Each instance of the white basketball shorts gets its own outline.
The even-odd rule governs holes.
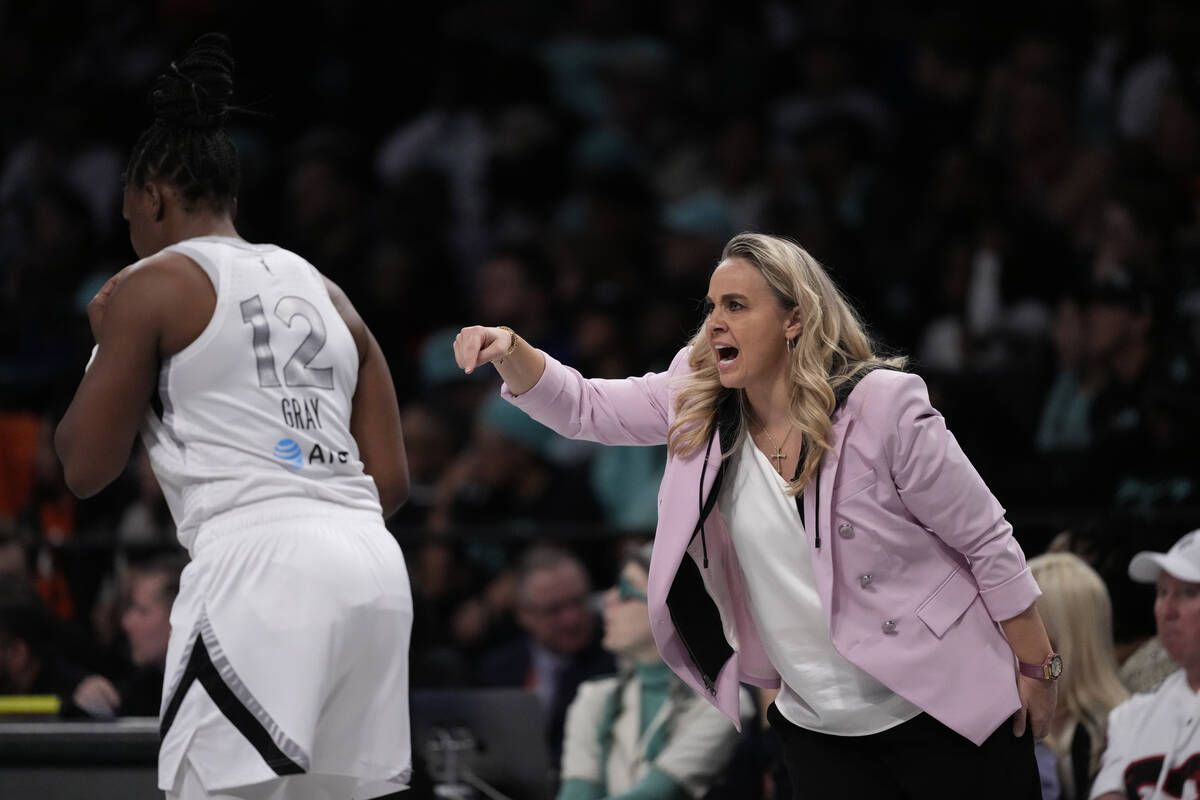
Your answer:
[[[406,788],[411,764],[408,698],[408,651],[413,612],[411,593],[403,555],[377,513],[349,510],[325,502],[302,500],[266,502],[252,509],[225,513],[200,527],[173,607],[160,726],[159,788],[174,790],[185,758],[208,791],[219,791],[299,774],[347,776],[357,779],[359,800]]]

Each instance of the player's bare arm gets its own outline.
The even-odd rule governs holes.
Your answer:
[[[409,496],[409,474],[397,398],[387,362],[378,343],[344,292],[333,282],[325,279],[331,300],[353,336],[359,355],[358,381],[352,402],[351,432],[358,445],[365,472],[373,478],[377,487],[384,517],[388,517],[398,509]]]
[[[55,434],[55,447],[62,462],[66,484],[81,499],[96,494],[120,475],[128,460],[137,433],[154,391],[161,359],[180,351],[198,336],[212,316],[216,295],[206,275],[193,261],[175,253],[161,253],[125,269],[100,291],[89,312],[98,350]]]

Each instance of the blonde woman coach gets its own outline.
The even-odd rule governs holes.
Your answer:
[[[1062,670],[1034,604],[1040,593],[1001,508],[933,409],[922,380],[876,354],[856,315],[814,258],[788,239],[742,233],[729,241],[711,277],[704,323],[666,372],[621,380],[588,380],[501,327],[467,327],[455,339],[456,360],[468,372],[491,361],[504,379],[503,396],[562,435],[616,445],[668,445],[669,455],[659,494],[659,520],[647,594],[657,648],[672,669],[737,723],[739,682],[781,689],[769,715],[780,737],[797,796],[1030,798],[1041,796],[1032,738],[1046,735],[1056,702],[1055,680]]]

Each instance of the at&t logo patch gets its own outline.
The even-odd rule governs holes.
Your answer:
[[[293,470],[299,470],[302,468],[304,459],[299,444],[289,438],[283,438],[274,446],[274,454],[276,458],[283,462],[289,468]]]

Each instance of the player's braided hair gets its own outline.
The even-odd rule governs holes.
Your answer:
[[[208,33],[199,37],[180,60],[171,63],[169,70],[158,77],[148,97],[155,113],[155,121],[138,139],[133,149],[126,174],[127,183],[142,187],[150,179],[166,181],[180,193],[187,209],[203,208],[218,212],[232,212],[240,183],[240,166],[236,148],[223,126],[231,107],[234,63],[228,38],[221,34]]]

